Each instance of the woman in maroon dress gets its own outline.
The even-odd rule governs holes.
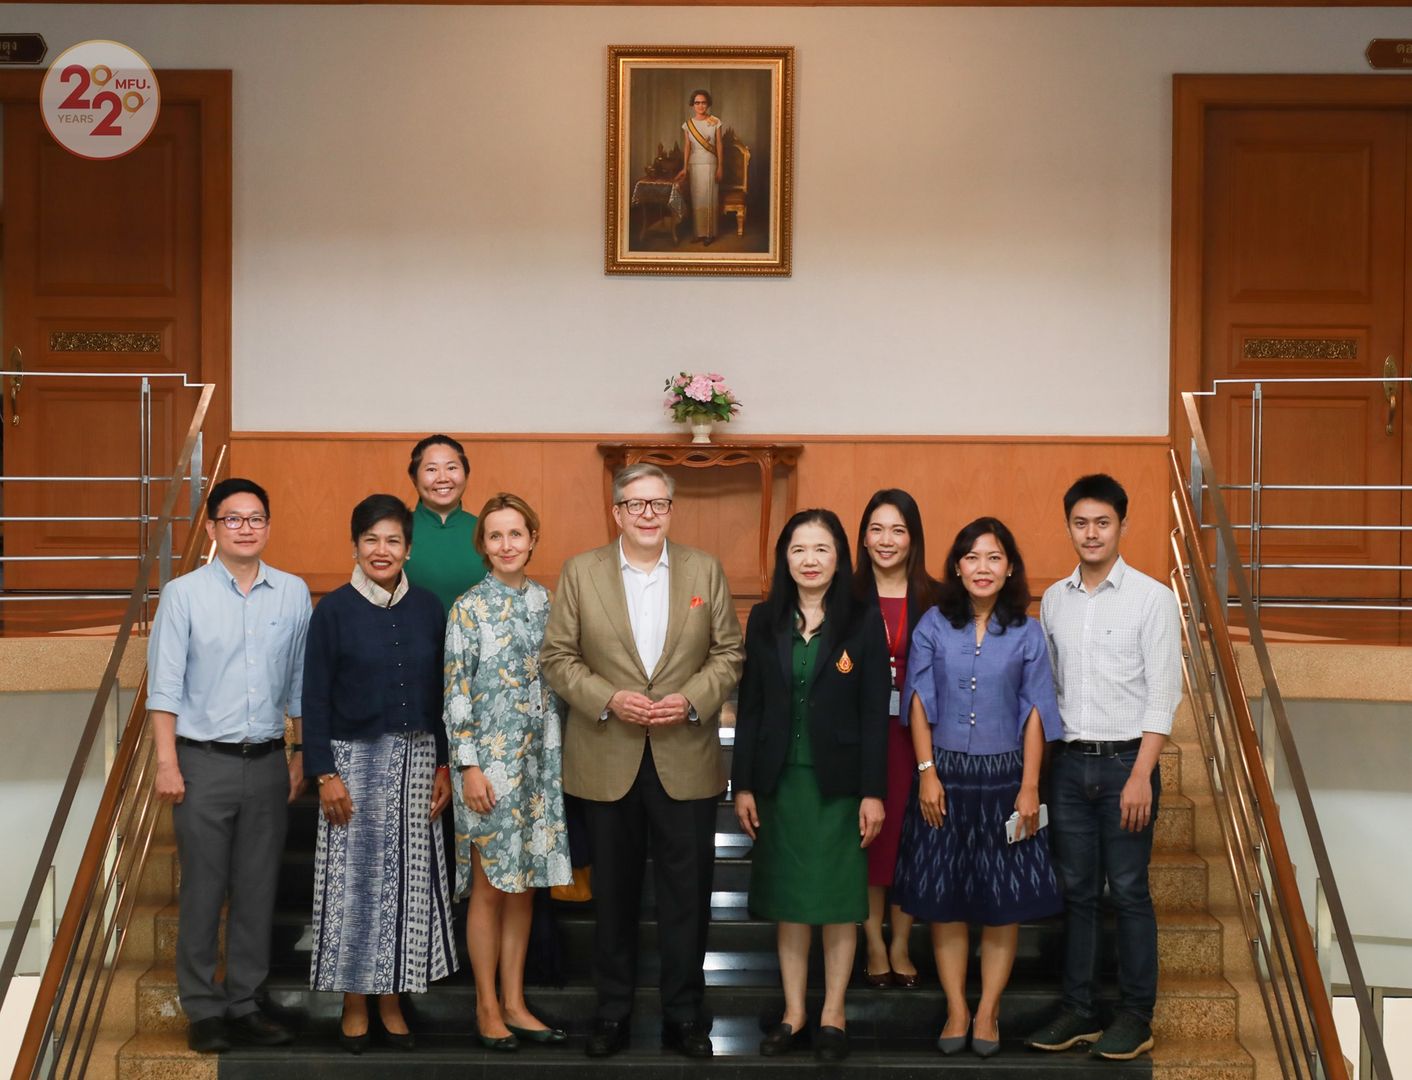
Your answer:
[[[916,760],[907,729],[897,719],[899,694],[905,678],[910,633],[922,616],[937,602],[938,584],[926,571],[924,534],[919,509],[911,495],[900,489],[878,490],[868,502],[860,520],[854,583],[859,599],[880,604],[892,663],[893,685],[890,713],[886,814],[880,835],[869,849],[869,914],[864,926],[866,940],[865,981],[875,987],[894,985],[909,988],[917,986],[917,972],[909,956],[908,941],[913,920],[894,903],[890,906],[891,943],[884,942],[883,927],[888,891],[893,882],[904,815],[916,772]]]

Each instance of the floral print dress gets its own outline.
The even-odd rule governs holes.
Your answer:
[[[456,897],[468,896],[472,884],[471,844],[476,846],[488,881],[500,891],[513,893],[572,882],[562,787],[561,702],[540,676],[539,653],[551,604],[548,589],[529,580],[518,590],[489,575],[454,602],[446,631],[444,719],[448,734],[450,763],[457,772],[453,782],[457,866]],[[496,804],[487,814],[476,813],[465,804],[460,769],[478,765],[494,789]]]

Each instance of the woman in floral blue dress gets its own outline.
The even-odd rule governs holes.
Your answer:
[[[550,606],[549,591],[525,576],[525,568],[539,537],[539,518],[521,497],[501,492],[487,501],[478,518],[473,542],[491,572],[453,604],[446,631],[444,716],[451,764],[460,774],[454,790],[458,898],[470,895],[467,942],[476,984],[478,1034],[483,1045],[494,1050],[516,1050],[521,1039],[539,1043],[564,1043],[565,1033],[548,1027],[530,1012],[524,1000],[523,981],[535,889],[572,882],[561,782],[561,704],[540,675],[538,657]]]

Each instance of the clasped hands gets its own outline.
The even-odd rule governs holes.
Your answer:
[[[613,695],[608,704],[609,710],[623,722],[651,728],[681,724],[687,721],[691,707],[690,702],[680,693],[670,694],[655,702],[644,694],[621,689]]]

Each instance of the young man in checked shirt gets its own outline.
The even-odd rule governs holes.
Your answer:
[[[1061,1013],[1025,1041],[1032,1048],[1057,1051],[1088,1041],[1096,1057],[1127,1061],[1152,1048],[1151,1022],[1156,999],[1158,966],[1156,922],[1148,885],[1148,870],[1160,792],[1159,760],[1181,695],[1180,619],[1176,598],[1168,587],[1127,565],[1118,553],[1129,501],[1121,485],[1107,474],[1095,474],[1078,479],[1063,498],[1068,529],[1080,562],[1073,574],[1053,584],[1042,597],[1041,620],[1049,645],[1064,732],[1052,758],[1049,806],[1053,851],[1066,896],[1066,946]],[[1099,949],[1100,903],[1105,879],[1117,916],[1119,1002],[1106,1030],[1098,1024],[1095,996]]]

